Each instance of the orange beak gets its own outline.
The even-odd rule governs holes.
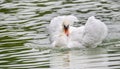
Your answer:
[[[69,37],[69,25],[67,26],[64,25],[64,31],[67,37],[68,35]]]

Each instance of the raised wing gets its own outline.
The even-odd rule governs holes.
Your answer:
[[[53,18],[50,23],[48,27],[49,34],[51,34],[57,31],[60,27],[60,26],[62,23],[65,16],[59,16],[54,18]]]
[[[90,46],[95,47],[102,42],[103,39],[107,36],[108,30],[105,24],[99,20],[97,18],[96,20],[94,16],[90,16],[92,17],[89,17],[85,25],[85,27],[82,40],[82,45],[88,47]]]

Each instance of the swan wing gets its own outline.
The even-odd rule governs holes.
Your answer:
[[[60,27],[61,23],[62,25],[63,19],[66,17],[64,16],[57,16],[59,17],[54,17],[51,21],[48,27],[48,31],[50,35],[51,34],[55,32],[57,32]]]
[[[107,35],[108,30],[106,25],[104,23],[97,19],[93,16],[92,16],[90,17],[89,17],[86,23],[84,28],[84,32],[82,38],[82,45],[88,47],[90,46],[95,47],[102,42],[103,38],[104,40]]]

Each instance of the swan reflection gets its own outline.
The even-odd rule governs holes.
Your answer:
[[[108,62],[108,58],[107,55],[104,55],[108,53],[107,52],[105,49],[101,48],[95,48],[97,49],[92,49],[78,50],[71,50],[63,52],[58,52],[60,53],[53,52],[53,54],[50,61],[51,65],[51,68],[54,69],[109,69],[108,64],[107,66]]]

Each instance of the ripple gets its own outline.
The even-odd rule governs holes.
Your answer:
[[[101,1],[93,0],[63,0],[59,1],[51,0],[52,1],[46,0],[1,0],[0,3],[0,17],[1,15],[0,22],[0,68],[8,69],[12,69],[21,68],[26,69],[30,68],[35,69],[42,68],[49,69],[119,69],[120,67],[119,63],[120,63],[119,59],[120,55],[120,50],[119,52],[120,46],[120,28],[119,30],[120,24],[119,25],[120,19],[120,13],[119,15],[120,9],[119,0],[99,0]],[[46,27],[49,23],[52,18],[56,16],[63,15],[71,15],[71,14],[75,15],[80,21],[76,26],[80,26],[85,24],[89,16],[95,16],[99,19],[106,23],[109,29],[109,35],[99,47],[94,49],[78,49],[58,48],[51,48],[47,33],[46,31]]]

